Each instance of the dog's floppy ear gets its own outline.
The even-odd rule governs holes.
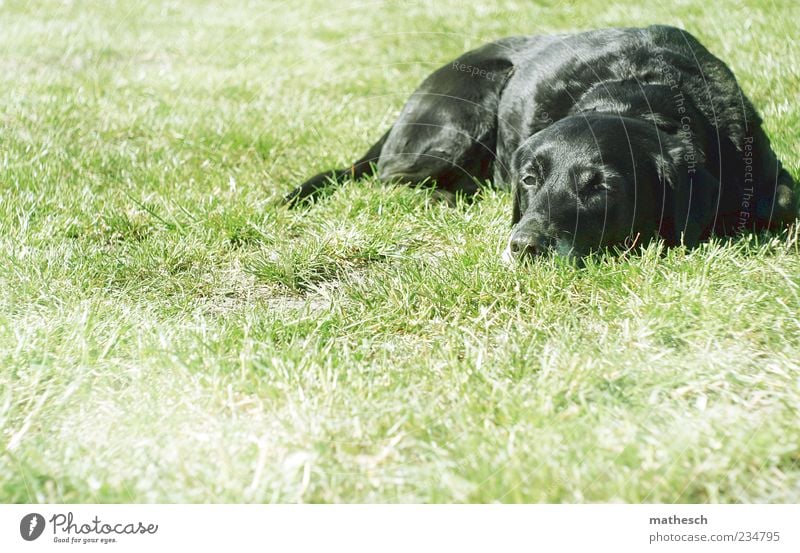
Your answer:
[[[513,186],[513,201],[512,218],[511,227],[515,226],[521,219],[521,192],[519,184],[515,183]]]
[[[653,156],[653,162],[662,187],[664,201],[659,229],[659,233],[669,245],[683,244],[690,248],[696,246],[710,235],[715,219],[720,182],[704,168],[705,157],[702,151],[690,141],[661,132],[661,150]]]

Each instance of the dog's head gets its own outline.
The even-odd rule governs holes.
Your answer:
[[[504,258],[519,259],[550,252],[573,257],[580,257],[604,248],[628,245],[661,235],[668,244],[688,243],[692,245],[704,237],[713,216],[712,193],[716,187],[702,168],[702,153],[688,140],[683,140],[680,133],[666,131],[654,122],[617,113],[584,112],[566,117],[530,137],[515,152],[512,162],[512,177],[514,185],[513,229]]]

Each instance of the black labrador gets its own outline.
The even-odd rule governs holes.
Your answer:
[[[416,184],[434,182],[438,190],[472,195],[485,183],[513,189],[512,231],[504,257],[523,258],[548,252],[579,257],[606,247],[627,247],[659,236],[668,245],[695,245],[712,235],[730,235],[746,230],[778,229],[795,221],[797,214],[793,179],[777,159],[762,128],[761,119],[727,67],[686,31],[666,25],[643,28],[605,29],[573,34],[505,38],[470,51],[428,76],[407,102],[394,125],[363,157],[345,169],[318,173],[284,198],[289,205],[316,195],[332,184],[376,173],[381,180]]]

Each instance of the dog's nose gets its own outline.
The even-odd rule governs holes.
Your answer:
[[[516,233],[511,239],[509,245],[510,252],[516,258],[532,257],[546,253],[547,249],[547,240],[540,236],[529,233]]]

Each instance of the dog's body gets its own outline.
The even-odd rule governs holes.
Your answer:
[[[633,239],[663,238],[668,245],[694,245],[712,235],[782,227],[796,219],[794,182],[773,153],[758,115],[727,67],[687,32],[671,27],[655,26],[642,29],[607,29],[575,34],[506,38],[467,53],[431,74],[410,97],[392,128],[359,160],[348,169],[318,174],[285,198],[290,203],[314,195],[331,182],[376,172],[382,181],[432,182],[441,190],[472,195],[485,182],[514,189],[513,229],[508,252],[517,257],[550,251],[579,256],[600,248],[621,245]]]

